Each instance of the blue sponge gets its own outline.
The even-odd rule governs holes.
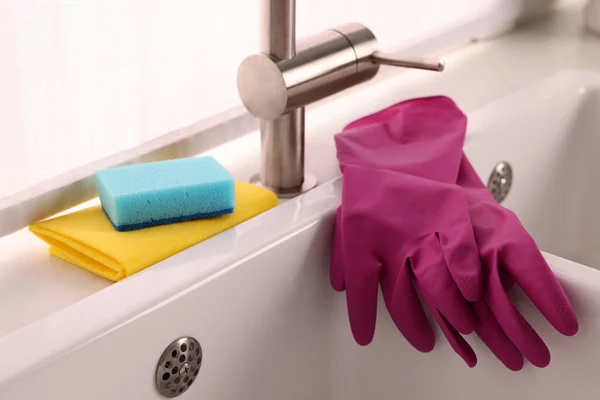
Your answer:
[[[108,169],[96,172],[97,189],[104,212],[117,231],[128,231],[158,225],[232,213],[235,207],[235,182],[231,174],[220,165],[214,158],[210,157],[190,158],[155,162]]]

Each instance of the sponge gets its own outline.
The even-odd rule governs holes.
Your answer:
[[[233,213],[235,206],[235,183],[232,175],[211,156],[205,157],[177,159],[105,169],[96,173],[96,180],[99,197],[105,214],[117,231],[129,231],[147,227],[195,219],[211,217]]]

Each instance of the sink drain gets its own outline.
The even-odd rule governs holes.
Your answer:
[[[513,176],[512,168],[508,162],[502,161],[496,165],[489,178],[487,187],[490,192],[499,204],[505,199],[509,192],[512,184]]]
[[[198,374],[201,366],[202,358],[202,350],[198,341],[191,337],[182,337],[169,345],[163,353],[158,363],[156,371],[156,385],[159,392],[162,396],[169,398],[173,398],[182,394],[191,386]]]

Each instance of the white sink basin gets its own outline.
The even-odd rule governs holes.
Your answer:
[[[593,398],[600,390],[595,368],[600,361],[600,272],[556,255],[595,266],[593,209],[596,186],[590,183],[596,171],[584,168],[593,158],[600,83],[600,74],[568,72],[539,83],[471,113],[466,151],[484,182],[497,161],[508,161],[514,169],[514,184],[505,204],[515,210],[546,252],[546,256],[574,304],[582,327],[575,339],[558,335],[519,291],[512,293],[516,304],[549,346],[554,360],[547,369],[537,369],[528,364],[520,373],[509,372],[474,336],[468,338],[480,360],[472,370],[453,352],[439,331],[435,351],[424,355],[410,347],[393,325],[381,300],[374,343],[364,348],[355,344],[348,325],[345,297],[330,288],[328,272],[333,216],[340,200],[341,178],[335,178],[301,197],[289,201],[251,221],[173,257],[94,296],[97,300],[106,293],[122,294],[127,284],[130,290],[185,271],[205,277],[183,292],[58,358],[49,364],[0,387],[0,399],[27,399],[57,398],[66,399],[160,399],[152,383],[156,362],[163,348],[180,335],[193,335],[202,345],[204,360],[200,375],[185,398],[226,399],[327,399],[352,400],[377,399],[535,399]],[[234,262],[224,256],[234,248],[255,248],[245,254],[237,254]],[[120,359],[134,361],[134,365],[122,365]],[[206,268],[195,261],[200,258],[206,262]]]

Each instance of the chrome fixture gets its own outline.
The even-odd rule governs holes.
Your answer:
[[[511,165],[507,162],[501,160],[494,168],[489,178],[487,188],[498,203],[502,203],[509,193],[512,185],[513,177],[513,171]]]
[[[182,337],[171,343],[164,351],[161,356],[157,365],[156,371],[155,384],[160,395],[167,398],[174,398],[184,393],[192,384],[198,375],[202,361],[202,350],[199,342],[195,339],[191,337]]]
[[[317,182],[314,176],[304,173],[305,148],[304,140],[304,106],[371,79],[376,75],[381,65],[440,71],[444,69],[443,61],[379,52],[376,36],[366,27],[357,23],[350,23],[321,33],[295,43],[295,0],[262,0],[261,43],[261,54],[252,55],[243,60],[238,69],[237,85],[241,100],[251,114],[260,119],[261,141],[261,171],[251,180],[270,189],[282,197],[291,197],[313,188]]]

